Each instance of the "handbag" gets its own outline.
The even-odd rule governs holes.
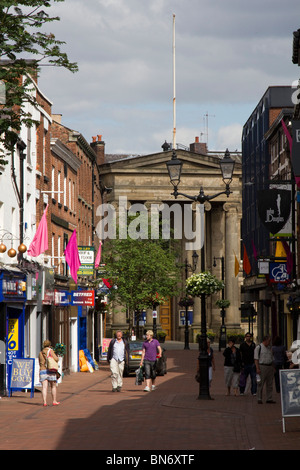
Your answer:
[[[135,373],[136,375],[136,379],[135,384],[137,385],[141,385],[144,380],[143,373],[143,369],[142,367],[138,367],[140,368],[136,369]]]
[[[55,372],[55,374],[58,370],[58,363],[56,362],[51,354],[51,349],[49,349],[47,353],[47,363],[46,361],[47,366],[47,370],[50,372]]]

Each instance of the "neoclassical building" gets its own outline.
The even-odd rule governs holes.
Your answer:
[[[200,272],[201,254],[199,243],[200,231],[197,203],[180,196],[175,200],[166,165],[172,156],[172,150],[167,150],[154,154],[139,156],[112,156],[104,154],[104,142],[98,139],[94,146],[95,151],[102,155],[101,174],[101,185],[104,189],[104,200],[114,206],[117,213],[121,204],[127,204],[127,208],[136,203],[144,204],[149,210],[163,204],[169,211],[171,224],[181,243],[182,284],[184,286],[186,275],[192,275],[192,256],[195,251],[198,255],[198,261],[195,272]],[[242,191],[241,154],[233,151],[230,156],[236,161],[231,187],[232,194],[228,197],[224,194],[204,204],[205,212],[204,242],[205,250],[205,269],[210,271],[220,279],[225,278],[225,299],[230,300],[230,306],[226,311],[226,325],[229,329],[240,328],[240,285],[242,272],[235,276],[235,256],[240,260],[242,203],[241,199]],[[213,195],[225,189],[219,164],[225,153],[207,152],[206,144],[194,142],[188,150],[176,149],[177,156],[183,163],[180,188],[180,192],[193,196],[197,195],[202,186],[206,195]],[[182,307],[178,305],[180,298],[170,298],[166,304],[158,308],[157,325],[167,333],[167,339],[183,340],[184,332]],[[221,292],[207,298],[207,328],[219,332],[221,323],[220,310],[214,303],[221,297]],[[126,313],[112,309],[106,321],[107,334],[118,328],[126,329]],[[196,298],[193,308],[192,321],[190,328],[190,340],[194,341],[200,330],[201,318],[200,299]],[[145,328],[151,327],[153,323],[152,310],[147,312]]]

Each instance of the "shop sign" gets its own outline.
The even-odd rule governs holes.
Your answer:
[[[257,195],[257,203],[259,216],[261,221],[268,231],[272,234],[278,234],[283,228],[286,224],[290,216],[291,208],[291,191],[272,187],[272,189],[258,191]]]
[[[185,310],[180,310],[179,313],[179,319],[180,325],[184,326],[185,324],[185,318],[186,314]],[[193,321],[193,310],[188,310],[188,324],[189,326],[192,325]]]
[[[55,290],[54,293],[54,305],[57,306],[65,306],[69,305],[69,292],[67,291],[63,291]]]
[[[23,298],[25,297],[26,289],[26,282],[19,280],[14,279],[12,280],[6,279],[4,278],[2,282],[2,292],[4,297],[18,297]]]
[[[79,257],[81,265],[78,270],[77,274],[83,276],[89,276],[94,274],[94,265],[95,251],[94,247],[90,246],[78,246],[78,249]]]
[[[9,395],[12,396],[12,391],[17,390],[31,389],[31,398],[34,393],[34,371],[35,359],[29,358],[25,359],[13,359],[12,363],[9,387]]]
[[[95,303],[95,292],[94,290],[90,290],[88,291],[71,291],[71,305],[74,306],[83,306],[94,307]]]
[[[277,283],[275,282],[282,283],[286,283],[290,281],[290,276],[288,272],[287,271],[287,267],[286,262],[270,262],[269,265],[269,278],[270,282]]]

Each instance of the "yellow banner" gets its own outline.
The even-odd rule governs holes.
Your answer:
[[[8,350],[10,351],[17,350],[19,349],[18,338],[19,340],[18,327],[18,319],[10,318],[8,321]]]

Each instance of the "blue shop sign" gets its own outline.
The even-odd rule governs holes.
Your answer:
[[[269,278],[270,282],[286,283],[290,281],[290,275],[287,271],[287,267],[286,262],[270,262],[269,265]]]
[[[180,321],[180,325],[185,325],[186,310],[180,310],[179,313]],[[188,324],[189,326],[193,324],[193,310],[188,310]]]
[[[55,290],[54,293],[54,305],[57,306],[67,306],[70,304],[69,299],[70,292],[66,291]]]
[[[23,302],[26,301],[26,277],[23,273],[13,274],[9,274],[5,272],[0,272],[0,302],[6,302],[19,301]]]

